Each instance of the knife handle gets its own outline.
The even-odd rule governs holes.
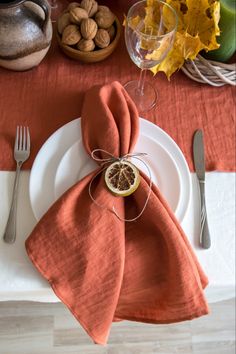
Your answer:
[[[209,231],[208,224],[206,207],[205,198],[205,181],[203,181],[199,180],[200,193],[201,201],[201,214],[200,224],[201,228],[200,233],[200,244],[202,247],[202,248],[206,249],[210,248],[211,244],[210,234]]]

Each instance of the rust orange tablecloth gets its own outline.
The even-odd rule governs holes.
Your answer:
[[[103,62],[88,65],[79,63],[68,58],[59,50],[55,38],[48,54],[39,66],[27,72],[11,72],[0,68],[0,147],[1,151],[0,164],[0,170],[13,170],[15,165],[12,155],[12,149],[17,124],[26,124],[30,127],[32,143],[32,153],[24,168],[29,169],[39,149],[48,137],[58,128],[69,121],[80,116],[84,93],[94,84],[103,84],[118,80],[123,84],[129,80],[138,78],[139,70],[128,56],[122,34],[119,46],[113,54]],[[228,86],[216,88],[192,81],[181,72],[173,75],[169,83],[163,73],[153,77],[151,73],[147,75],[149,79],[155,86],[159,92],[159,99],[157,107],[142,116],[163,128],[175,140],[182,150],[188,162],[190,169],[193,170],[192,153],[192,136],[194,131],[200,127],[204,130],[206,146],[206,158],[207,170],[235,171],[235,88]],[[116,10],[122,21],[122,10]]]
[[[95,342],[103,345],[107,341],[112,322],[125,319],[153,323],[169,323],[187,320],[207,314],[208,308],[202,289],[207,285],[207,280],[191,248],[185,235],[172,212],[160,194],[159,190],[153,186],[148,203],[143,213],[137,220],[130,222],[118,219],[112,210],[113,204],[121,219],[132,219],[140,213],[149,192],[149,180],[143,175],[138,189],[131,196],[124,198],[114,196],[106,189],[102,173],[93,182],[93,193],[97,203],[107,208],[98,207],[89,196],[89,185],[93,176],[97,174],[97,170],[84,178],[67,191],[49,210],[38,223],[26,242],[26,248],[29,256],[37,268],[48,281],[57,295],[68,307]],[[102,149],[119,158],[132,151],[139,133],[139,118],[135,107],[123,88],[117,81],[112,84],[101,87],[96,86],[87,92],[82,112],[82,135],[85,148],[89,154],[95,149]],[[100,152],[99,158],[108,158],[104,152]],[[98,122],[100,128],[96,129]]]

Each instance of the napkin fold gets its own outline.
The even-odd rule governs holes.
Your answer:
[[[107,207],[101,208],[92,201],[89,195],[89,183],[100,170],[100,165],[97,170],[89,174],[69,189],[44,215],[26,241],[27,253],[38,270],[48,281],[56,294],[69,309],[91,337],[96,343],[103,344],[107,342],[112,322],[125,319],[150,323],[170,323],[192,319],[208,313],[208,307],[203,291],[208,281],[181,227],[157,187],[153,185],[148,203],[142,215],[136,221],[130,222],[121,221],[109,210],[114,205],[121,218],[131,219],[141,211],[149,190],[149,179],[143,173],[139,188],[129,197],[114,197],[105,187],[103,173],[99,174],[93,181],[92,187],[94,196],[99,204]],[[117,81],[108,85],[92,87],[85,96],[82,112],[81,125],[84,146],[89,155],[95,149],[102,149],[117,157],[132,153],[139,133],[139,119],[136,107],[122,86]],[[101,150],[98,154],[100,158],[108,158]]]

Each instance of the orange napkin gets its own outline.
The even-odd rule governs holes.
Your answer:
[[[56,294],[67,306],[96,343],[105,344],[113,321],[124,319],[152,323],[169,323],[192,319],[208,313],[208,307],[202,290],[207,284],[207,280],[194,254],[182,229],[157,187],[153,186],[150,198],[143,214],[134,222],[122,222],[111,211],[98,207],[89,196],[88,190],[90,181],[101,167],[94,171],[72,187],[53,205],[36,226],[26,242],[26,249],[33,263],[48,281]],[[87,92],[82,109],[82,133],[85,148],[89,154],[95,149],[103,149],[118,157],[132,151],[139,133],[139,117],[135,106],[122,86],[117,81],[103,87],[95,86]],[[102,173],[93,181],[93,192],[97,202],[111,208],[113,204],[121,217],[129,219],[140,213],[149,190],[149,179],[142,174],[140,185],[134,194],[125,198],[115,197],[106,190]],[[100,157],[108,157],[101,153]]]

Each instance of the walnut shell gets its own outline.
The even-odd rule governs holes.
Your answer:
[[[80,41],[81,37],[81,35],[78,26],[74,25],[68,25],[64,30],[62,34],[62,43],[68,45],[74,45]]]
[[[57,28],[59,33],[62,34],[64,30],[70,23],[70,14],[67,12],[63,14],[58,18],[57,24]]]
[[[96,23],[93,19],[90,18],[82,20],[80,27],[81,34],[84,39],[93,39],[95,36],[97,32],[97,28],[98,28]]]
[[[98,7],[98,11],[108,11],[109,12],[110,11],[109,7],[103,5],[99,5]]]
[[[77,45],[77,47],[80,51],[89,52],[94,50],[95,46],[95,44],[93,40],[91,39],[85,40],[87,39],[81,39]]]
[[[108,33],[105,29],[98,29],[97,33],[94,39],[95,43],[99,48],[103,48],[107,47],[110,43],[110,37]]]
[[[69,4],[67,8],[68,13],[69,12],[73,9],[77,7],[80,7],[80,4],[77,2],[73,2]]]
[[[88,17],[88,13],[84,9],[77,7],[76,7],[70,11],[70,21],[75,24],[80,24],[83,19],[87,19]]]
[[[115,15],[110,11],[98,11],[95,16],[95,20],[99,28],[106,29],[110,27],[113,23],[115,19]]]
[[[107,30],[108,34],[109,34],[111,42],[114,38],[116,33],[116,31],[114,25],[110,26]]]
[[[96,13],[98,9],[98,5],[96,1],[94,0],[82,0],[80,6],[87,11],[89,17],[91,17]]]

